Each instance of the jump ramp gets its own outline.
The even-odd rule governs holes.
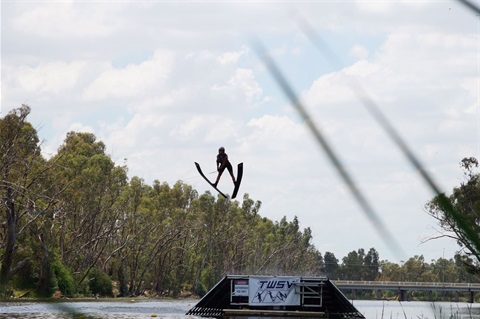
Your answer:
[[[214,286],[187,314],[202,317],[223,318],[247,316],[252,317],[295,317],[300,318],[304,317],[327,318],[333,319],[340,318],[351,318],[366,319],[333,283],[326,277],[254,276],[227,275]]]

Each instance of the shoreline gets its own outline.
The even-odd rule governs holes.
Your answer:
[[[151,297],[139,296],[137,297],[97,297],[99,298],[91,297],[84,297],[62,298],[15,298],[3,300],[0,300],[0,303],[11,303],[34,302],[54,303],[69,302],[127,302],[131,303],[149,301],[190,301],[197,301],[201,298],[193,297],[176,297],[178,298],[170,297]]]

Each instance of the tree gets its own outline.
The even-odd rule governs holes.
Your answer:
[[[380,262],[381,266],[380,267],[381,270],[378,277],[378,280],[383,281],[403,281],[404,279],[403,269],[398,264],[390,262],[386,260]]]
[[[434,198],[425,205],[426,212],[438,221],[443,231],[438,237],[449,237],[455,239],[463,252],[462,257],[464,264],[473,269],[477,268],[470,257],[475,258],[476,263],[480,262],[480,182],[479,174],[474,172],[478,165],[478,160],[475,157],[465,158],[459,163],[464,172],[467,181],[461,183],[459,187],[454,188],[452,194],[448,197],[453,209],[449,209],[449,205],[445,205],[445,194],[440,194]]]
[[[429,275],[433,282],[446,282],[451,283],[460,282],[457,270],[457,268],[453,259],[438,258],[435,262],[433,259],[430,265],[430,270],[431,274]]]
[[[122,192],[127,183],[126,168],[116,166],[109,156],[105,154],[105,146],[103,142],[97,141],[95,136],[90,133],[83,133],[69,132],[64,142],[59,149],[58,154],[50,160],[58,163],[53,172],[55,181],[54,187],[65,189],[58,198],[58,208],[56,214],[52,218],[55,224],[53,237],[57,240],[55,244],[65,265],[77,275],[77,287],[85,280],[90,270],[98,264],[110,258],[111,254],[115,253],[117,247],[112,247],[113,239],[125,222],[124,215],[124,205],[120,200]]]
[[[332,279],[337,279],[340,274],[340,267],[338,263],[338,259],[335,257],[334,253],[326,251],[324,256],[325,272],[326,276]]]
[[[343,279],[350,280],[362,280],[363,268],[363,262],[364,250],[359,248],[358,252],[354,251],[350,252],[347,256],[343,258],[341,267],[342,275]]]
[[[426,279],[427,275],[430,271],[428,263],[425,262],[423,255],[416,255],[408,259],[404,264],[402,268],[404,268],[404,277],[402,281],[413,282],[417,282],[434,281],[432,280]]]
[[[377,251],[373,248],[370,248],[364,259],[364,264],[365,268],[364,273],[364,280],[372,281],[377,279],[379,272],[380,265],[379,264],[379,255]]]
[[[28,263],[33,256],[40,256],[47,266],[50,262],[43,259],[50,254],[42,246],[40,251],[33,251],[25,245],[19,250],[19,242],[27,240],[27,231],[30,230],[39,237],[42,232],[37,231],[42,225],[41,219],[52,210],[55,202],[55,197],[58,193],[48,195],[48,189],[43,182],[47,177],[48,172],[55,163],[49,166],[41,155],[40,143],[36,131],[27,120],[31,108],[25,104],[19,108],[13,110],[0,120],[0,210],[3,216],[0,233],[0,258],[1,262],[0,273],[0,288],[5,288],[9,280]]]

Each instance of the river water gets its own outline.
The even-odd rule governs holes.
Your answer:
[[[13,318],[58,319],[127,319],[150,318],[189,319],[197,318],[192,316],[186,316],[185,313],[196,304],[199,300],[159,300],[136,301],[118,301],[66,302],[16,302],[0,303],[0,319]],[[356,301],[352,304],[368,319],[468,319],[480,319],[480,303],[471,304],[467,303],[435,302],[409,302],[387,301]],[[253,319],[245,317],[243,319]]]

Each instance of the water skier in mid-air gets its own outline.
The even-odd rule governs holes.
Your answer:
[[[220,147],[218,152],[219,152],[216,159],[216,163],[218,174],[215,182],[213,183],[214,187],[217,187],[219,181],[222,174],[226,167],[229,172],[232,178],[233,183],[235,184],[236,182],[233,171],[233,167],[229,161],[228,156],[225,152],[225,148],[223,146],[221,147]]]

